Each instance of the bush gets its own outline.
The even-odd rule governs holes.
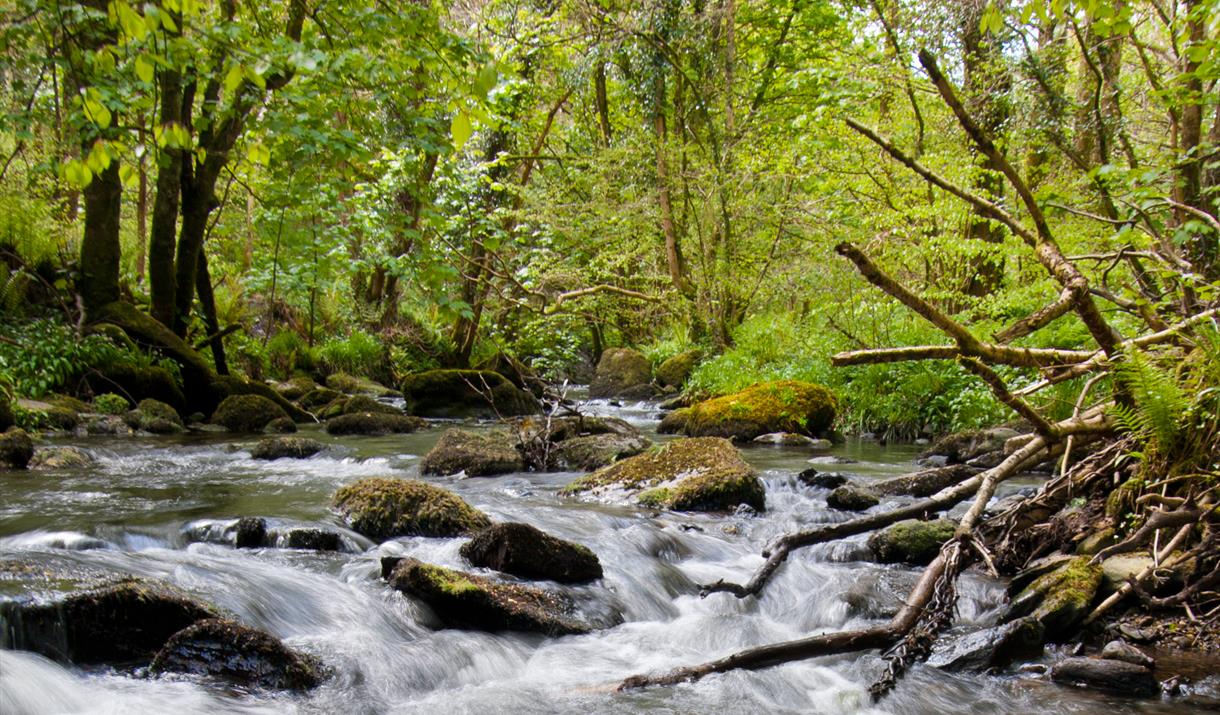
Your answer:
[[[141,358],[102,335],[79,337],[70,326],[49,319],[40,319],[24,323],[0,326],[0,334],[8,339],[0,342],[0,369],[11,383],[14,393],[31,397],[39,397],[49,392],[69,389],[72,382],[90,370],[121,362],[135,361]]]
[[[100,414],[111,415],[120,415],[125,413],[129,408],[129,403],[127,399],[119,395],[112,393],[105,393],[94,398],[93,405],[93,409]]]
[[[386,380],[387,366],[387,354],[380,341],[373,336],[359,330],[354,330],[347,338],[328,340],[316,349],[315,354],[319,368],[327,374],[341,372],[373,379]]]
[[[280,330],[268,342],[265,349],[264,357],[268,370],[272,376],[283,379],[290,378],[296,369],[308,369],[312,364],[310,351],[303,338],[294,331],[290,330]]]

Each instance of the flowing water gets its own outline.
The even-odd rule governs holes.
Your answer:
[[[289,712],[316,713],[720,712],[911,713],[1193,713],[1180,701],[1133,701],[1064,689],[1029,675],[960,675],[917,665],[880,707],[870,705],[866,689],[883,664],[876,653],[823,658],[752,672],[735,672],[680,686],[617,694],[612,687],[625,676],[705,661],[740,648],[878,622],[897,605],[918,573],[914,569],[865,563],[863,536],[797,552],[757,600],[718,594],[700,600],[697,584],[722,578],[745,580],[760,563],[762,546],[785,531],[847,518],[825,507],[826,491],[805,486],[795,476],[815,454],[800,448],[761,446],[744,449],[766,483],[768,511],[761,516],[676,514],[571,500],[556,492],[576,475],[523,473],[491,478],[433,478],[497,520],[522,521],[593,548],[604,566],[604,580],[571,589],[586,618],[611,626],[586,635],[551,638],[530,634],[435,630],[427,608],[391,590],[378,578],[381,555],[408,555],[450,567],[469,569],[457,552],[463,539],[405,538],[378,545],[342,528],[328,507],[331,494],[341,485],[372,475],[418,476],[418,461],[444,430],[438,426],[418,434],[380,438],[332,438],[315,429],[304,432],[331,445],[326,452],[307,460],[255,461],[248,452],[255,440],[208,434],[174,438],[74,438],[59,441],[87,448],[99,462],[86,470],[0,474],[0,560],[14,558],[120,571],[170,582],[322,659],[335,673],[323,686],[305,695],[230,691],[187,677],[147,678],[138,673],[68,667],[25,652],[0,651],[0,713],[150,713]],[[265,516],[271,526],[321,526],[343,532],[343,552],[239,550],[201,538],[241,516]],[[868,480],[910,471],[917,448],[852,441],[828,453],[850,463],[817,466]],[[993,622],[1003,604],[1003,584],[972,573],[962,582],[958,627],[975,627]],[[587,411],[624,417],[651,433],[658,415],[649,403],[619,407],[591,401]]]

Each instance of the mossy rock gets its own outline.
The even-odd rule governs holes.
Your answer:
[[[326,388],[318,387],[304,394],[298,401],[301,407],[308,410],[317,410],[344,398],[343,394],[337,391]]]
[[[655,371],[656,382],[664,386],[679,388],[684,385],[703,355],[702,351],[696,349],[683,352],[673,356],[662,362]]]
[[[757,384],[737,393],[700,402],[689,408],[683,431],[689,436],[715,436],[747,441],[764,434],[779,432],[787,432],[815,436],[825,433],[833,424],[837,409],[837,400],[826,387],[792,380]]]
[[[303,375],[297,375],[283,382],[278,383],[273,386],[276,391],[283,397],[288,400],[293,401],[299,400],[309,393],[319,388],[319,385],[310,377]]]
[[[25,412],[33,425],[41,429],[47,428],[56,430],[69,431],[74,430],[81,422],[80,415],[74,410],[68,408],[56,406],[48,402],[38,400],[18,399],[15,405],[19,412]]]
[[[878,563],[905,563],[917,565],[927,565],[937,556],[942,545],[954,536],[956,528],[955,522],[945,519],[930,521],[921,521],[913,520],[900,522],[870,536],[867,543]]]
[[[558,461],[561,466],[568,469],[586,471],[596,470],[626,458],[641,454],[653,444],[643,435],[626,435],[607,433],[575,437],[564,440],[557,445]]]
[[[352,414],[362,412],[368,412],[395,415],[403,415],[404,413],[401,409],[379,401],[372,397],[365,395],[357,395],[342,401],[340,414]]]
[[[571,605],[568,599],[559,593],[521,585],[497,582],[480,576],[424,563],[411,557],[396,562],[387,578],[392,588],[426,603],[444,626],[495,632],[508,630],[540,632],[550,636],[586,633],[590,628],[570,618]]]
[[[82,469],[92,465],[96,462],[89,453],[79,447],[69,446],[56,446],[36,449],[27,466],[32,470],[41,470],[54,471],[76,469]]]
[[[627,458],[575,480],[563,489],[566,494],[591,493],[596,496],[608,496],[619,491],[625,492],[642,505],[684,511],[728,511],[740,504],[746,504],[759,511],[765,510],[765,494],[763,486],[753,470],[728,440],[717,438],[692,438],[674,440],[642,454]]]
[[[276,436],[263,439],[251,449],[251,458],[262,460],[274,460],[286,458],[301,459],[306,459],[322,451],[326,447],[320,442],[311,438]]]
[[[603,571],[597,556],[587,547],[552,536],[532,526],[521,523],[499,523],[480,531],[460,549],[461,555],[474,565],[492,569],[527,579],[546,579],[564,583],[575,583],[591,581],[602,577]]]
[[[827,507],[843,511],[864,511],[880,503],[880,498],[876,493],[865,487],[848,483],[834,488],[827,497]]]
[[[12,427],[0,435],[0,469],[25,469],[31,460],[34,454],[33,442],[29,434],[20,428]]]
[[[490,525],[490,519],[456,495],[446,490],[420,481],[385,478],[366,478],[339,489],[334,496],[333,505],[344,517],[351,528],[371,539],[382,541],[402,536],[426,536],[449,537],[466,535]]]
[[[92,411],[89,404],[77,398],[71,396],[60,394],[51,394],[45,398],[45,401],[54,406],[77,413],[86,413]]]
[[[692,408],[686,407],[674,410],[666,414],[659,423],[656,431],[660,434],[679,434],[685,432],[692,412]]]
[[[245,395],[256,395],[275,403],[283,412],[287,416],[297,423],[311,423],[317,421],[313,415],[284,398],[273,388],[260,382],[251,382],[232,375],[216,376],[210,387],[210,394],[215,404],[220,404],[230,396]]]
[[[290,434],[298,432],[297,424],[289,417],[283,417],[269,421],[263,431],[270,434]]]
[[[146,399],[140,401],[134,409],[126,413],[124,420],[129,427],[155,434],[170,434],[186,431],[183,422],[177,411],[171,405],[152,399]]]
[[[429,371],[410,375],[403,382],[402,391],[406,404],[405,411],[410,414],[427,417],[461,418],[466,417],[505,417],[541,413],[541,405],[534,396],[518,387],[499,373],[487,371],[446,369]]]
[[[410,433],[426,427],[427,422],[417,417],[404,415],[368,412],[349,413],[325,421],[325,429],[328,434],[340,436],[356,435],[365,436],[379,436]]]
[[[106,366],[86,374],[85,379],[93,394],[119,393],[136,402],[145,399],[153,399],[169,404],[179,411],[186,408],[186,398],[171,373],[164,368],[153,366],[146,367],[127,364],[116,364]]]
[[[363,395],[373,397],[400,397],[401,393],[369,379],[344,373],[335,373],[328,376],[326,380],[326,387],[350,395]]]
[[[1068,560],[1049,572],[1038,577],[1012,600],[1003,618],[1005,622],[1029,615],[1042,623],[1049,638],[1058,642],[1068,639],[1089,611],[1102,583],[1103,573],[1101,566],[1091,564],[1089,556],[1079,556]]]
[[[55,601],[0,601],[0,621],[7,622],[4,647],[34,651],[57,661],[85,665],[90,664],[148,662],[174,634],[200,620],[217,617],[215,610],[165,585],[137,580],[128,580],[72,594]]]
[[[278,404],[262,396],[251,394],[242,394],[228,397],[221,402],[212,417],[212,422],[222,425],[230,432],[243,433],[261,433],[270,421],[289,417]]]
[[[206,619],[195,623],[174,634],[156,655],[149,669],[150,674],[178,673],[205,676],[239,687],[272,690],[305,690],[314,688],[323,681],[323,671],[319,661],[314,657],[294,651],[278,639],[262,631],[226,619]]]
[[[506,433],[496,432],[485,434],[453,429],[445,432],[437,443],[421,460],[421,474],[449,475],[464,472],[468,477],[488,476],[523,471],[525,467],[522,456]]]
[[[105,393],[95,397],[92,406],[92,412],[103,415],[112,416],[120,416],[124,414],[128,411],[130,404],[126,398],[113,393]]]
[[[651,385],[651,367],[647,358],[641,352],[628,348],[611,348],[604,350],[597,364],[594,378],[589,387],[589,396],[594,397],[624,397],[634,399],[641,399],[652,397],[656,392]]]

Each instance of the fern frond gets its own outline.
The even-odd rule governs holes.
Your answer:
[[[1132,398],[1133,407],[1116,409],[1116,418],[1121,426],[1158,449],[1168,449],[1175,443],[1181,431],[1183,420],[1192,406],[1191,399],[1170,370],[1161,367],[1139,350],[1131,349],[1124,355],[1124,359],[1115,365],[1116,377]]]

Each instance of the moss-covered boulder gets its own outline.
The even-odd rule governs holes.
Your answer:
[[[782,381],[756,384],[740,392],[700,402],[687,409],[683,431],[689,436],[717,436],[746,441],[767,433],[785,432],[816,436],[823,434],[831,427],[836,416],[837,400],[829,390],[822,386],[796,381]]]
[[[366,478],[341,488],[334,495],[333,504],[353,530],[371,539],[382,541],[402,536],[426,536],[449,537],[466,535],[490,525],[490,519],[456,495],[444,489],[420,481],[385,478]]]
[[[25,469],[34,455],[34,448],[32,439],[23,429],[13,427],[0,435],[0,469]]]
[[[248,381],[232,375],[216,376],[214,381],[209,385],[210,397],[214,404],[220,405],[227,397],[242,395],[256,395],[264,398],[278,405],[285,415],[298,423],[309,423],[316,422],[315,417],[307,411],[286,399],[270,386],[260,382]]]
[[[956,523],[945,519],[930,521],[921,521],[913,520],[900,522],[870,536],[867,543],[876,561],[880,563],[905,563],[917,565],[928,565],[937,555],[942,545],[952,537],[956,528]]]
[[[274,460],[286,458],[299,459],[306,459],[322,451],[326,447],[320,442],[311,438],[286,436],[276,436],[266,438],[258,442],[251,450],[251,457],[260,460]]]
[[[125,364],[113,364],[86,373],[85,380],[93,394],[118,393],[127,396],[137,402],[144,399],[154,399],[168,404],[179,410],[186,408],[186,400],[182,391],[171,374],[164,368],[154,366],[148,367]]]
[[[36,449],[28,464],[28,469],[35,470],[56,471],[60,470],[81,469],[92,465],[96,462],[89,453],[79,447],[69,446],[56,446]]]
[[[273,531],[275,545],[280,548],[302,550],[327,551],[342,551],[342,538],[338,532],[323,529],[308,527],[290,527]]]
[[[409,414],[427,417],[463,418],[468,417],[505,417],[541,413],[541,405],[533,395],[519,388],[499,373],[474,370],[432,370],[408,376],[403,382],[402,393],[406,403],[405,410]]]
[[[297,375],[287,380],[273,385],[273,388],[284,398],[291,401],[296,401],[301,399],[307,394],[319,388],[319,385],[311,378],[305,375]]]
[[[315,411],[327,406],[343,398],[343,394],[337,391],[326,388],[316,388],[304,394],[298,401],[301,407],[307,410]]]
[[[333,373],[326,378],[326,387],[350,395],[363,395],[373,397],[398,397],[401,393],[369,379],[344,373]]]
[[[651,383],[652,376],[650,362],[641,352],[628,348],[610,348],[603,351],[596,368],[594,378],[589,387],[590,397],[622,397],[632,399],[644,399],[654,396],[656,392]]]
[[[463,472],[469,477],[488,476],[523,471],[525,467],[523,459],[510,437],[503,432],[477,433],[454,429],[446,431],[431,450],[426,454],[421,462],[421,473],[445,475]]]
[[[129,580],[79,592],[71,593],[59,600],[47,601],[0,601],[0,620],[6,627],[0,630],[0,645],[10,648],[33,651],[62,662],[85,664],[148,662],[175,633],[200,620],[217,617],[213,609],[165,585],[137,580]]]
[[[150,398],[141,400],[134,409],[127,412],[124,416],[125,423],[134,430],[139,430],[155,434],[171,434],[185,431],[185,427],[181,418],[177,411],[170,405]]]
[[[508,630],[540,632],[552,636],[585,633],[589,628],[570,617],[571,604],[562,594],[523,585],[497,582],[480,576],[424,563],[412,558],[406,558],[397,562],[389,573],[388,582],[395,589],[427,604],[444,626],[496,632]]]
[[[880,498],[876,493],[865,487],[849,483],[834,488],[827,497],[827,507],[843,511],[864,511],[880,503]]]
[[[587,493],[604,498],[624,495],[643,505],[682,511],[728,511],[740,504],[746,504],[759,511],[766,509],[764,487],[752,469],[728,440],[717,438],[676,439],[637,456],[627,458],[573,481],[562,490],[567,494]]]
[[[92,411],[91,406],[82,400],[68,395],[53,393],[45,397],[45,401],[54,406],[68,410],[79,414]]]
[[[427,422],[417,417],[400,414],[390,414],[378,412],[357,412],[359,413],[346,414],[326,420],[325,431],[332,435],[344,435],[379,436],[410,433],[426,427]]]
[[[663,416],[656,430],[660,434],[679,434],[685,432],[692,412],[691,408],[685,407],[671,411]]]
[[[659,365],[655,372],[656,381],[662,386],[679,388],[683,386],[702,357],[702,351],[696,349],[683,352],[668,358]]]
[[[601,578],[603,571],[597,556],[587,547],[552,536],[532,526],[521,523],[498,523],[480,531],[460,549],[461,555],[474,565],[488,568],[528,579],[547,579],[563,583],[584,582]]]
[[[24,412],[28,421],[26,425],[32,428],[69,431],[75,429],[81,422],[80,415],[73,409],[62,407],[40,400],[18,399],[15,403],[18,413]]]
[[[379,401],[375,398],[367,395],[357,395],[347,398],[339,398],[319,410],[317,415],[322,419],[330,419],[338,416],[366,412],[395,415],[404,415],[403,411],[396,407]]]
[[[590,471],[604,467],[626,458],[641,454],[653,444],[644,435],[626,435],[610,433],[603,433],[570,438],[559,443],[556,448],[558,466],[571,470]]]
[[[212,422],[222,425],[230,432],[245,433],[261,433],[270,421],[289,416],[276,403],[260,395],[244,394],[227,397],[220,403],[212,417]]]
[[[289,417],[285,417],[272,420],[265,425],[264,432],[270,434],[292,434],[298,431],[296,423]]]
[[[239,687],[273,690],[306,690],[317,686],[323,679],[322,667],[317,659],[291,649],[278,639],[264,632],[224,619],[206,619],[195,623],[174,634],[156,655],[150,667],[151,674],[180,673],[210,677]]]
[[[1088,613],[1101,585],[1103,574],[1101,567],[1090,563],[1090,557],[1082,556],[1069,559],[1052,570],[1040,576],[1022,590],[1011,602],[1002,620],[1006,622],[1030,615],[1043,624],[1049,639],[1059,642],[1067,639]]]

